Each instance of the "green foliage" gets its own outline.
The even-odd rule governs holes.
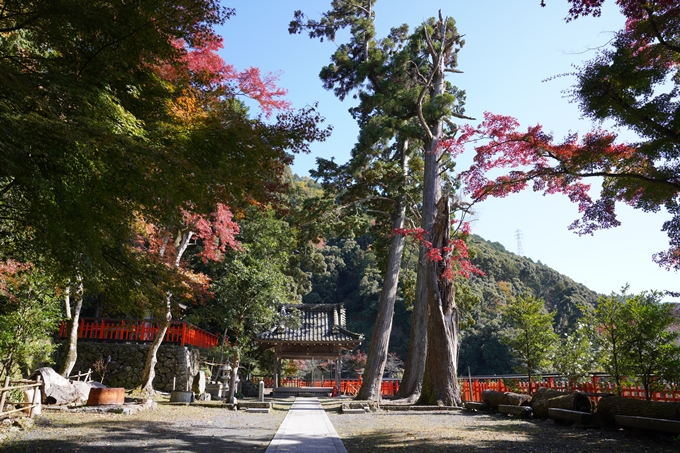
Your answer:
[[[666,382],[677,382],[680,378],[680,347],[677,343],[680,333],[669,328],[677,321],[672,305],[661,303],[661,296],[657,293],[651,292],[628,295],[625,287],[620,295],[613,294],[607,297],[601,297],[595,309],[586,316],[595,329],[596,337],[600,343],[601,353],[600,361],[606,371],[614,377],[619,393],[625,379],[635,382],[640,382],[645,389],[647,399],[651,399],[651,394],[657,385]]]
[[[288,272],[290,260],[297,245],[295,231],[284,221],[277,219],[273,211],[269,210],[260,211],[253,208],[248,211],[246,216],[241,222],[241,230],[238,238],[242,245],[242,250],[228,250],[222,262],[205,265],[200,262],[195,264],[196,268],[208,274],[212,279],[211,289],[215,296],[204,305],[192,308],[188,317],[189,321],[206,328],[222,331],[226,328],[230,342],[240,350],[244,363],[260,356],[252,340],[256,334],[268,328],[277,315],[276,305],[287,303],[297,303],[301,297],[299,291],[302,287]]]
[[[503,342],[508,345],[512,354],[518,361],[517,371],[523,372],[531,378],[537,372],[547,370],[553,363],[553,356],[558,339],[552,327],[554,315],[545,310],[545,301],[529,294],[515,296],[503,308],[503,314],[511,328],[502,333]]]
[[[592,339],[592,329],[580,321],[572,333],[563,336],[555,354],[554,367],[557,373],[568,378],[572,382],[576,382],[581,381],[588,377],[590,372],[597,368],[596,351]]]
[[[60,304],[54,293],[53,284],[42,274],[36,271],[26,270],[15,275],[9,292],[4,290],[0,296],[0,379],[7,375],[14,376],[18,374],[28,375],[38,365],[51,362],[51,355],[55,348],[50,336],[56,331],[59,324],[60,316]]]
[[[364,351],[368,350],[376,316],[382,283],[382,279],[372,247],[370,238],[362,237],[357,239],[329,239],[321,251],[326,264],[326,272],[312,276],[312,291],[303,298],[303,303],[344,303],[347,313],[347,326],[349,330],[364,334],[366,339],[360,348]],[[398,296],[396,301],[394,323],[390,338],[390,350],[404,357],[407,350],[410,317],[402,298]]]
[[[472,262],[484,272],[484,276],[472,275],[468,282],[470,295],[475,297],[480,303],[471,307],[468,313],[472,321],[461,331],[460,369],[466,371],[469,366],[472,374],[506,374],[514,367],[507,346],[501,341],[500,332],[508,326],[501,313],[501,307],[514,295],[529,291],[546,301],[546,308],[555,314],[554,329],[563,336],[568,335],[577,325],[581,317],[582,307],[592,307],[597,299],[597,295],[584,286],[546,266],[509,252],[500,244],[487,241],[475,235],[469,237],[469,248],[475,253]]]

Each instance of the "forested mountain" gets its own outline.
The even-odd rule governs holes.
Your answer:
[[[468,244],[474,255],[473,263],[484,272],[485,276],[472,276],[467,282],[470,294],[475,301],[468,313],[462,313],[461,319],[463,324],[459,368],[461,373],[467,374],[468,365],[472,374],[500,374],[513,372],[509,351],[499,340],[499,332],[506,328],[500,314],[500,309],[509,296],[529,291],[546,301],[546,308],[555,314],[555,328],[558,333],[564,333],[570,331],[579,315],[578,303],[594,304],[597,294],[545,265],[509,252],[500,244],[487,241],[478,236],[472,235]],[[363,333],[367,339],[360,348],[367,352],[375,318],[382,281],[376,258],[371,247],[371,238],[363,237],[354,239],[336,238],[320,246],[327,265],[326,273],[312,276],[313,290],[302,299],[306,303],[344,303],[348,314],[348,328],[353,331]],[[390,351],[404,358],[406,354],[410,324],[410,314],[404,297],[401,293],[397,301],[393,329],[390,342]]]

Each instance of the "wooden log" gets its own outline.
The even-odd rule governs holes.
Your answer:
[[[520,417],[527,417],[531,415],[532,411],[531,407],[527,406],[510,405],[500,404],[498,407],[498,412],[506,414],[513,415]]]
[[[490,408],[488,404],[480,402],[466,402],[465,404],[464,402],[464,406],[467,410],[476,411],[489,411]]]
[[[592,421],[592,413],[571,410],[558,408],[549,408],[549,418],[557,422],[577,423],[579,425],[590,425]]]
[[[532,397],[531,404],[533,411],[534,417],[541,418],[548,418],[548,401],[549,399],[565,395],[568,393],[549,389],[550,388],[541,387],[536,391]]]
[[[505,405],[511,405],[515,406],[528,405],[531,400],[531,396],[523,394],[519,394],[510,392],[504,392],[506,393],[490,390],[486,390],[482,392],[482,401],[486,404],[493,410],[498,410],[498,406],[502,404]]]
[[[540,418],[545,418],[549,417],[549,410],[552,408],[564,409],[586,413],[592,413],[592,406],[590,400],[584,393],[577,392],[566,394],[544,400],[544,402],[538,405],[538,409],[534,408],[534,416]]]
[[[597,406],[597,411],[602,418],[603,422],[610,424],[616,424],[616,415],[636,416],[680,421],[680,403],[639,400],[611,395],[601,398]]]
[[[635,416],[617,415],[616,414],[615,419],[618,425],[640,429],[660,431],[677,434],[680,434],[680,421],[661,419]]]

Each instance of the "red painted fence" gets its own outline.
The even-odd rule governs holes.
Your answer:
[[[472,377],[472,395],[470,391],[470,380],[466,378],[459,378],[462,401],[481,401],[481,395],[484,390],[509,391],[517,391],[521,393],[529,393],[529,384],[526,378],[514,376],[499,376],[491,378],[479,377]],[[571,385],[567,382],[557,377],[547,377],[543,380],[531,382],[533,392],[542,387],[565,391],[576,390],[587,393],[592,400],[597,402],[603,394],[616,392],[613,384],[602,380],[599,376],[594,376],[591,381]],[[286,387],[323,387],[332,388],[335,384],[335,380],[317,380],[312,382],[302,379],[289,378],[281,380],[280,385]],[[652,401],[680,402],[680,389],[670,388],[663,391],[653,392]],[[340,393],[353,396],[357,394],[361,385],[361,380],[342,379]],[[399,388],[400,380],[383,380],[381,390],[382,396],[388,398],[394,396]],[[643,387],[631,386],[622,389],[622,396],[632,398],[644,400],[645,398]],[[273,379],[264,379],[265,387],[272,387]]]
[[[94,318],[81,318],[78,327],[78,339],[87,340],[141,342],[152,342],[158,332],[159,327],[151,322],[142,320],[129,320]],[[184,345],[189,345],[207,349],[216,347],[219,343],[219,337],[185,322],[176,321],[171,323],[164,337],[164,342]],[[68,325],[62,321],[59,333],[60,339],[68,338]]]
[[[514,391],[521,393],[529,393],[529,383],[526,378],[508,377],[480,378],[472,377],[472,393],[470,393],[470,380],[465,378],[460,379],[462,400],[481,402],[481,393],[485,390],[494,390],[503,392]],[[547,377],[543,380],[532,382],[531,388],[534,393],[539,387],[545,387],[556,390],[568,391],[575,390],[587,393],[592,400],[597,402],[603,394],[611,393],[616,394],[616,390],[613,383],[601,380],[599,376],[593,376],[590,382],[586,382],[571,384],[565,380],[554,377]],[[680,402],[680,390],[676,388],[668,388],[663,391],[657,391],[652,394],[652,400],[667,402]],[[626,386],[622,391],[622,396],[642,400],[646,399],[644,389],[640,386]]]
[[[308,381],[303,379],[289,378],[280,380],[280,386],[285,387],[322,387],[331,388],[336,385],[336,380],[322,380]],[[356,396],[361,386],[362,381],[359,379],[342,379],[340,388],[339,390],[340,394]],[[381,392],[383,397],[393,397],[398,390],[400,381],[396,379],[386,379],[382,381]],[[269,379],[264,379],[265,386],[270,388],[273,384],[273,380]]]

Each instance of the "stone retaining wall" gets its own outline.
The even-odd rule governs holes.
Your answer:
[[[111,360],[108,364],[104,380],[104,384],[109,387],[123,387],[127,389],[132,389],[140,385],[149,344],[128,344],[78,341],[78,358],[71,374],[84,373],[91,368],[93,380],[99,381],[100,377],[94,370],[94,364],[101,356],[105,362],[110,355]],[[194,376],[198,374],[200,367],[200,349],[191,347],[167,344],[160,346],[157,355],[158,360],[155,369],[156,375],[153,382],[154,390],[172,391],[173,378],[176,378],[176,389],[185,390],[188,381],[190,387]],[[64,356],[65,347],[62,342],[58,355],[60,359]]]

